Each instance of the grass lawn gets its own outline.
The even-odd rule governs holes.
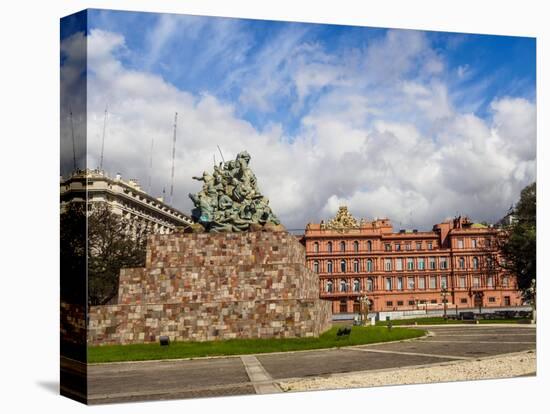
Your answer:
[[[386,327],[380,326],[360,327],[354,326],[349,337],[337,337],[336,333],[341,325],[332,327],[317,338],[260,339],[238,339],[218,341],[198,342],[171,342],[169,346],[161,347],[158,343],[142,344],[97,346],[88,347],[88,363],[124,361],[155,360],[213,356],[276,352],[329,348],[400,340],[414,338],[424,335],[425,331],[418,329],[395,328],[390,330]]]
[[[468,321],[445,319],[442,317],[427,317],[425,318],[408,319],[396,320],[392,320],[391,322],[393,326],[406,325],[414,325],[415,321],[419,325],[426,325],[449,324],[475,324],[475,321]],[[478,321],[481,324],[490,324],[495,323],[499,324],[508,323],[524,324],[530,322],[530,319],[526,318],[522,318],[518,319],[504,319],[486,320],[482,319]],[[389,323],[386,321],[377,321],[377,326],[385,326]]]

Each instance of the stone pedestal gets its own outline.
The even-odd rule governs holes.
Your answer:
[[[247,232],[156,235],[149,240],[145,268],[123,269],[120,276],[118,305],[91,307],[88,331],[89,345],[157,342],[160,335],[166,335],[176,341],[203,341],[220,339],[247,338],[315,337],[331,326],[331,302],[319,299],[318,276],[305,266],[305,250],[295,237],[285,232]]]

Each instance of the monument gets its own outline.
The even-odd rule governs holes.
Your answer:
[[[117,305],[91,306],[88,330],[88,344],[93,345],[157,342],[160,336],[167,336],[176,341],[201,341],[240,338],[266,338],[315,337],[331,326],[331,302],[319,299],[318,275],[306,267],[305,250],[295,237],[287,232],[270,209],[268,199],[260,193],[256,177],[249,167],[250,155],[246,152],[240,152],[235,159],[215,166],[212,174],[204,172],[202,177],[193,177],[203,182],[203,188],[198,194],[189,194],[195,206],[192,216],[195,222],[191,232],[178,232],[166,235],[152,235],[148,242],[145,268],[123,269],[120,275],[118,301]]]
[[[272,212],[269,206],[269,200],[261,194],[257,184],[257,180],[249,165],[251,156],[245,151],[238,154],[235,160],[228,161],[214,167],[213,173],[204,172],[202,176],[192,178],[204,182],[202,191],[196,194],[188,194],[195,206],[192,215],[194,220],[210,232],[235,232],[251,230],[251,227],[271,225],[277,226],[281,224]]]

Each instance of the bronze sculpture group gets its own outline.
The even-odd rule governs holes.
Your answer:
[[[200,224],[208,232],[236,232],[252,230],[268,225],[279,226],[280,222],[269,207],[269,200],[260,193],[257,183],[257,178],[248,165],[252,157],[245,151],[239,153],[235,159],[215,165],[212,175],[205,171],[201,177],[192,177],[196,180],[203,181],[203,188],[198,194],[188,194],[195,206],[192,212],[192,216],[195,222]]]

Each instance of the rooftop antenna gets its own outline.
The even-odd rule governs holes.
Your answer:
[[[170,198],[170,204],[172,204],[173,200],[173,186],[174,182],[175,160],[175,150],[176,142],[177,120],[177,112],[175,113],[174,124],[173,138],[172,159],[171,179]]]
[[[103,125],[102,142],[101,149],[100,164],[99,168],[101,172],[103,169],[104,148],[104,146],[106,130],[107,114],[108,114],[107,109],[107,105],[106,105],[104,113],[104,121]]]
[[[151,140],[150,157],[149,169],[148,186],[148,194],[151,194],[151,182],[153,163],[153,152],[154,140],[154,136]]]
[[[216,166],[216,158],[214,153],[213,156],[214,166]]]
[[[70,109],[70,118],[71,134],[72,138],[73,156],[73,172],[76,172],[77,167],[76,166],[76,157],[75,144],[74,129],[73,124],[72,109]]]
[[[225,161],[221,150],[218,144],[217,147],[219,151],[223,162],[225,163]]]

